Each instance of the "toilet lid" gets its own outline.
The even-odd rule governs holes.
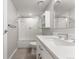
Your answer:
[[[36,45],[36,42],[30,42],[31,45]]]

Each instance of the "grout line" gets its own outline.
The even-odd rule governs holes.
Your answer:
[[[12,59],[13,55],[16,53],[17,49],[17,47],[13,52],[9,58],[10,59]]]

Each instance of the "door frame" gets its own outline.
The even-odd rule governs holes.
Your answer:
[[[8,58],[7,53],[7,35],[8,31],[7,24],[7,4],[8,0],[3,0],[3,59],[8,59],[7,56]]]

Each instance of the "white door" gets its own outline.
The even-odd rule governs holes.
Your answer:
[[[4,43],[3,41],[4,44],[3,49],[4,49],[3,54],[3,58],[6,59],[7,59],[7,34],[8,33],[4,34],[4,39],[3,37],[4,41],[3,39]]]
[[[7,56],[7,32],[8,34],[7,29],[7,0],[4,0],[4,21],[2,22],[4,22],[3,26],[4,24],[3,35],[3,44],[4,42],[3,47],[4,51],[3,52],[3,57],[4,59],[8,59]]]
[[[40,22],[38,18],[22,18],[18,20],[19,22],[18,21],[19,25],[18,23],[19,29],[19,40],[32,40],[36,39],[36,35],[39,34],[40,34],[41,30],[40,32]]]
[[[18,41],[18,47],[22,47],[20,48],[24,47],[23,48],[29,47],[29,43],[32,41],[34,41],[38,38],[35,36],[41,34],[42,30],[40,28],[41,25],[40,24],[41,20],[40,22],[40,19],[37,17],[33,18],[19,18],[18,21],[18,35],[19,33],[18,38],[19,36]]]

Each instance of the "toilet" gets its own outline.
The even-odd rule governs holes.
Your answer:
[[[31,54],[36,54],[36,47],[37,43],[34,41],[35,42],[31,42],[29,43],[32,49]]]

